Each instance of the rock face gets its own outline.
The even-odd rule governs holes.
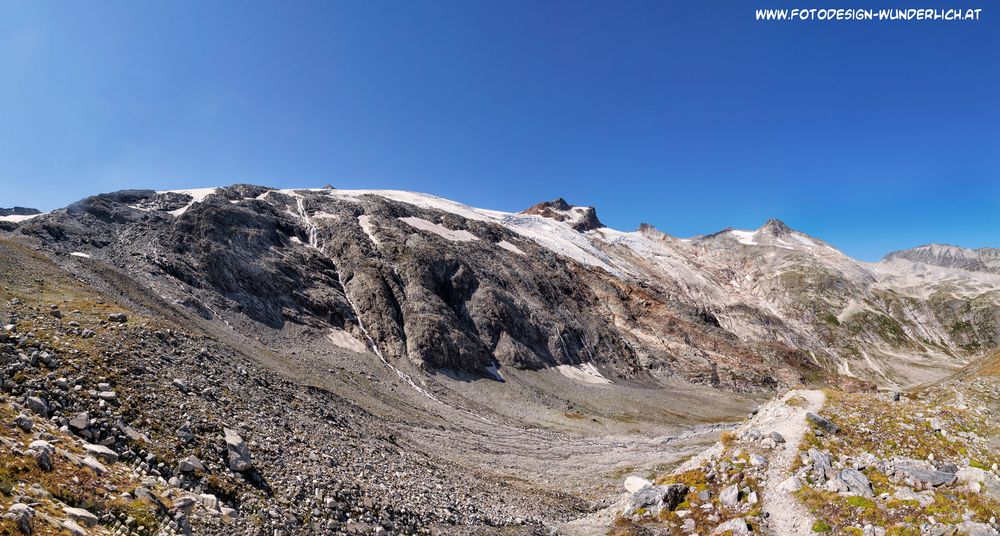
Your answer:
[[[566,223],[574,230],[582,232],[598,229],[604,227],[597,217],[594,207],[578,207],[570,205],[562,197],[555,200],[539,203],[523,211],[522,214],[536,215]]]

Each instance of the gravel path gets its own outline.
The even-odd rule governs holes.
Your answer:
[[[769,526],[773,534],[784,536],[812,535],[811,528],[814,520],[802,504],[791,493],[777,489],[789,476],[789,469],[798,452],[798,447],[807,429],[806,412],[818,412],[825,401],[824,392],[816,390],[793,390],[782,397],[782,403],[772,405],[761,411],[756,418],[758,428],[778,431],[785,439],[784,449],[776,449],[770,460],[764,492],[764,511],[768,513]],[[799,407],[789,406],[783,402],[800,395],[808,403]]]

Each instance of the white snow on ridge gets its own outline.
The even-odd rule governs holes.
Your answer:
[[[89,258],[92,257],[88,254],[81,252],[73,252],[69,254],[72,256],[84,258]]]
[[[755,231],[735,230],[730,230],[729,234],[735,238],[739,243],[747,245],[757,245],[754,239]]]
[[[157,191],[157,194],[173,193],[180,194],[185,194],[191,196],[193,199],[185,206],[169,212],[171,214],[175,216],[179,216],[185,213],[194,204],[203,202],[205,198],[214,193],[218,192],[219,188],[202,188],[200,189],[174,190]]]
[[[11,222],[17,223],[29,220],[42,215],[46,213],[41,214],[27,215],[16,215],[0,216],[0,221]]]
[[[478,237],[466,230],[452,230],[439,224],[417,217],[401,217],[400,220],[415,228],[436,234],[450,241],[462,242],[478,240]]]
[[[410,204],[423,208],[440,210],[468,219],[499,224],[526,238],[530,239],[553,252],[573,259],[583,264],[602,268],[616,275],[621,275],[627,271],[614,264],[611,258],[593,245],[585,235],[571,228],[568,224],[539,216],[474,208],[457,202],[431,195],[397,190],[321,190],[331,197],[346,200],[355,200],[366,195],[372,195]]]

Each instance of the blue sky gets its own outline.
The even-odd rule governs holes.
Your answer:
[[[616,2],[477,0],[310,2],[2,2],[0,10],[0,206],[23,205],[52,209],[93,193],[136,187],[164,189],[248,182],[270,185],[401,188],[428,192],[484,207],[513,210],[562,195],[575,204],[595,204],[604,223],[626,230],[647,222],[680,237],[730,227],[753,228],[775,216],[860,258],[877,259],[887,251],[928,242],[1000,247],[1000,10],[985,2],[980,22],[761,23],[753,20],[754,8],[803,5],[772,0]],[[865,3],[845,0],[806,4],[854,8]],[[889,0],[879,6],[928,7]]]

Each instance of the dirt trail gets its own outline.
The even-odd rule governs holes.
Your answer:
[[[754,419],[756,427],[762,430],[775,430],[787,440],[783,448],[775,449],[769,461],[766,484],[763,491],[764,511],[768,513],[769,528],[773,534],[784,536],[812,535],[811,527],[814,521],[808,512],[795,496],[778,488],[790,476],[789,469],[798,452],[798,448],[808,427],[806,420],[806,412],[818,412],[825,401],[824,392],[816,390],[793,390],[780,399],[785,402],[798,396],[803,398],[807,403],[799,405],[789,405],[785,403],[769,405],[762,409]]]

